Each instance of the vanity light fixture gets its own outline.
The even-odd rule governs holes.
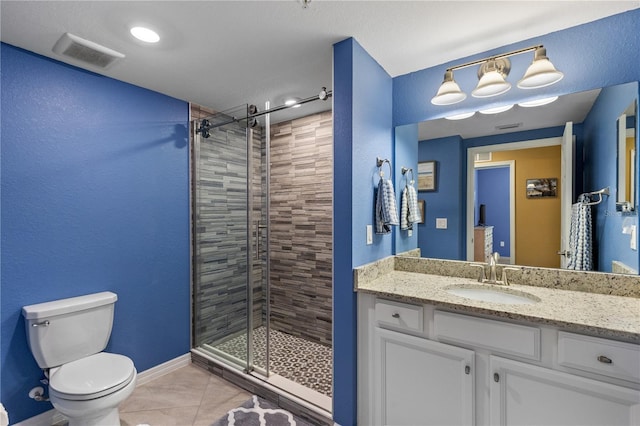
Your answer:
[[[475,111],[470,111],[472,112],[468,112],[454,115],[444,117],[445,119],[450,120],[462,120],[470,117],[474,115],[475,113]]]
[[[496,114],[510,110],[513,106],[513,104],[509,105],[485,109],[478,111],[482,114]]]
[[[447,70],[445,73],[444,80],[439,89],[435,97],[430,101],[435,105],[448,105],[457,103],[463,101],[468,96],[463,92],[462,92],[459,86],[455,81],[453,77],[453,70]]]
[[[562,72],[557,71],[546,55],[546,49],[541,45],[534,46],[501,54],[451,67],[445,71],[444,81],[430,102],[435,105],[448,105],[463,101],[467,97],[453,78],[454,70],[480,65],[478,69],[479,83],[471,93],[473,97],[482,98],[495,96],[505,93],[511,88],[511,83],[505,80],[510,71],[511,65],[508,57],[528,52],[534,51],[534,60],[525,73],[524,77],[516,85],[522,89],[531,89],[545,87],[560,81],[564,76]]]
[[[138,26],[130,28],[130,32],[135,38],[144,42],[151,43],[157,43],[160,39],[159,35],[154,31],[145,27]]]
[[[535,100],[518,103],[519,107],[534,107],[546,105],[551,103],[557,100],[559,96],[552,96],[554,97],[549,97]]]

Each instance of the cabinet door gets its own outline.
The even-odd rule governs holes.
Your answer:
[[[473,396],[474,352],[472,351],[380,328],[374,328],[374,393],[375,423],[379,425],[473,425]]]
[[[575,426],[628,425],[640,425],[640,391],[523,363],[490,356],[490,371],[493,377],[490,377],[490,413],[492,425],[534,425],[538,426],[551,425]]]

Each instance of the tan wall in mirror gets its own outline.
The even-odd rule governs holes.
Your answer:
[[[626,190],[625,196],[625,200],[631,200],[631,183],[632,157],[632,153],[635,149],[635,137],[626,137],[626,150],[625,154],[626,164],[625,168],[626,172],[625,178],[626,182],[625,186]]]
[[[561,221],[560,217],[561,207],[560,187],[561,167],[561,150],[559,145],[549,147],[497,152],[492,153],[492,161],[500,161],[515,160],[515,214],[516,230],[515,241],[516,255],[515,264],[522,265],[556,268],[560,268],[560,257],[557,253],[560,249]],[[534,198],[526,198],[526,180],[536,178],[558,178],[558,193],[556,197]]]

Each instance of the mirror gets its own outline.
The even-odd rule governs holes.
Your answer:
[[[552,104],[527,109],[516,104],[510,111],[492,115],[478,114],[461,121],[438,119],[418,123],[418,162],[437,161],[439,173],[438,189],[434,192],[419,192],[418,198],[425,201],[426,221],[418,226],[418,246],[423,257],[463,260],[474,260],[473,236],[479,220],[480,204],[486,204],[486,224],[494,226],[491,251],[511,250],[502,256],[504,263],[529,266],[561,267],[561,232],[569,228],[571,218],[561,215],[562,194],[567,195],[569,210],[581,194],[609,190],[611,195],[591,196],[593,261],[597,271],[637,273],[638,267],[637,234],[626,232],[637,225],[637,211],[616,212],[617,190],[617,120],[621,112],[631,103],[637,108],[638,82],[562,96]],[[505,164],[515,164],[515,171],[504,174],[511,177],[514,200],[509,200],[506,205],[516,205],[499,222],[502,228],[512,229],[511,233],[498,235],[499,228],[491,224],[490,205],[478,201],[478,174]],[[575,149],[572,174],[562,179],[560,165],[561,147],[567,121],[573,125],[569,126],[568,145]],[[637,181],[637,168],[630,165],[625,173],[631,183]],[[526,159],[533,156],[539,158],[538,166],[534,161],[524,175],[520,172],[527,169]],[[436,221],[445,217],[449,226],[445,229],[436,229]],[[549,170],[542,167],[553,161],[557,163],[557,169]],[[637,135],[637,116],[629,121]],[[635,189],[629,189],[629,198],[637,197]],[[518,212],[528,212],[528,218],[519,218]],[[568,189],[562,189],[562,183],[571,182]],[[478,168],[470,166],[477,157]],[[549,209],[555,209],[553,214],[542,213]],[[616,263],[622,264],[622,269],[614,269]],[[637,138],[632,146],[637,152]],[[469,211],[470,221],[464,214]]]
[[[636,160],[636,149],[637,141],[635,128],[636,124],[637,104],[634,100],[618,118],[617,122],[618,160],[617,165],[618,169],[617,180],[617,207],[619,211],[626,212],[635,210],[636,174],[635,170]]]

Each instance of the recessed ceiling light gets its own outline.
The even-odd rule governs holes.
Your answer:
[[[288,106],[293,108],[297,108],[301,106],[298,102],[301,100],[298,98],[290,98],[285,100],[285,106]]]
[[[512,105],[508,105],[504,106],[496,107],[482,110],[478,111],[483,114],[495,114],[503,112],[508,110],[512,108],[514,106]]]
[[[148,28],[144,27],[137,26],[130,29],[131,34],[136,38],[142,41],[149,43],[157,43],[160,39],[159,35],[154,31]]]
[[[450,120],[460,120],[468,118],[474,115],[475,113],[475,111],[471,111],[473,112],[468,112],[444,117],[445,119]]]
[[[558,99],[558,96],[552,96],[554,97],[550,97],[536,100],[519,103],[518,104],[519,106],[524,107],[533,107],[545,105],[549,104],[553,102]]]

